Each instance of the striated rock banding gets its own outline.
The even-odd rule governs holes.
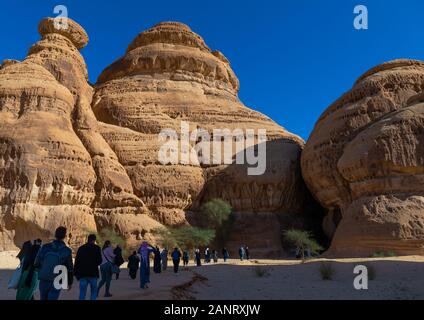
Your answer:
[[[300,172],[299,159],[303,141],[276,124],[267,117],[244,106],[238,98],[239,82],[228,61],[221,52],[210,50],[201,37],[184,24],[173,22],[163,22],[138,35],[128,48],[125,55],[103,71],[96,84],[92,110],[101,123],[102,135],[112,148],[127,171],[133,184],[135,194],[140,197],[153,213],[156,219],[167,225],[176,225],[187,222],[187,211],[194,211],[194,219],[201,204],[210,199],[220,198],[229,202],[242,219],[247,219],[246,235],[238,240],[247,242],[254,248],[256,220],[242,213],[264,214],[264,219],[256,219],[270,224],[270,231],[278,222],[279,214],[302,212],[309,195],[304,187]],[[161,145],[158,141],[158,135],[165,127],[180,132],[181,120],[190,123],[191,129],[200,128],[212,134],[213,129],[255,129],[266,129],[268,138],[267,149],[267,170],[263,176],[247,176],[247,165],[227,165],[181,164],[164,166],[158,162],[158,153]],[[272,231],[264,235],[263,250],[275,253],[281,251],[280,240],[280,227],[277,235]]]
[[[328,254],[349,256],[356,255],[368,255],[378,251],[392,251],[399,254],[424,254],[424,216],[422,179],[424,150],[422,146],[423,140],[423,114],[422,93],[424,86],[424,63],[416,60],[396,60],[375,67],[359,78],[353,88],[325,111],[318,121],[302,155],[302,171],[304,178],[313,194],[329,212],[324,221],[324,228],[329,236],[333,237],[331,248]]]
[[[203,224],[198,215],[200,206],[212,198],[222,198],[231,204],[237,216],[236,226],[229,241],[234,248],[244,243],[257,251],[251,254],[265,256],[281,254],[281,231],[295,223],[310,223],[304,212],[313,204],[302,180],[299,161],[304,142],[265,116],[244,106],[238,98],[239,81],[222,52],[210,50],[202,38],[181,22],[163,22],[138,35],[129,46],[124,56],[103,71],[94,88],[89,84],[86,64],[79,50],[88,45],[88,36],[81,26],[69,19],[67,29],[56,29],[55,19],[45,18],[39,25],[40,40],[31,47],[24,61],[7,60],[0,67],[0,249],[12,249],[26,240],[37,237],[48,239],[59,224],[69,228],[69,243],[74,246],[80,244],[87,233],[105,228],[112,228],[124,236],[130,245],[145,239],[155,241],[150,230],[165,225]],[[182,121],[190,123],[190,130],[202,128],[212,135],[214,129],[254,130],[257,142],[260,128],[267,131],[265,174],[258,176],[248,176],[247,165],[230,164],[218,165],[202,163],[196,154],[194,163],[163,165],[157,155],[162,144],[157,135],[165,128],[179,132]]]
[[[137,215],[139,222],[133,221],[134,230],[127,227],[121,232],[131,241],[140,232],[146,234],[150,227],[161,226],[145,214],[143,202],[134,195],[130,179],[115,154],[100,134],[97,121],[91,109],[93,90],[87,81],[88,75],[84,60],[78,50],[88,44],[88,37],[83,29],[75,22],[68,18],[68,30],[55,30],[53,19],[48,18],[41,21],[39,28],[42,39],[31,47],[27,57],[23,62],[9,61],[3,64],[0,71],[0,248],[7,249],[13,248],[29,238],[40,237],[44,239],[51,237],[56,226],[63,225],[68,226],[71,245],[80,243],[89,231],[96,231],[98,225],[104,225],[103,221],[109,221],[116,215]],[[120,230],[119,221],[124,220],[115,218],[117,222],[108,226]]]

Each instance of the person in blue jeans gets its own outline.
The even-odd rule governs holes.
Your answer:
[[[102,255],[102,261],[100,267],[101,276],[101,280],[98,285],[97,296],[104,285],[105,285],[105,293],[104,297],[109,298],[113,296],[110,292],[110,289],[114,267],[115,255],[113,252],[112,243],[108,240],[106,240],[101,251]]]
[[[102,258],[101,249],[96,243],[96,236],[92,234],[88,236],[87,243],[80,247],[77,251],[75,261],[74,272],[75,276],[79,282],[79,287],[80,291],[79,296],[79,300],[85,300],[88,286],[90,286],[90,300],[96,300],[98,288],[97,284],[99,276],[99,267],[102,262]]]
[[[61,292],[62,286],[55,285],[55,278],[59,275],[54,273],[55,266],[63,266],[66,268],[68,275],[68,282],[66,287],[70,290],[73,282],[73,270],[72,251],[64,242],[67,230],[65,227],[58,227],[55,232],[55,240],[41,247],[34,262],[34,266],[38,272],[40,296],[40,300],[58,300]]]

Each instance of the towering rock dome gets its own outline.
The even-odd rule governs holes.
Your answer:
[[[69,230],[69,242],[73,247],[81,244],[88,232],[111,228],[123,235],[131,246],[143,240],[155,241],[151,230],[162,226],[203,225],[198,213],[201,205],[211,199],[219,198],[228,201],[236,213],[236,223],[229,239],[228,247],[236,248],[243,243],[256,250],[255,255],[276,255],[281,253],[281,233],[283,229],[310,223],[305,213],[312,202],[301,178],[300,159],[303,141],[276,124],[267,117],[244,106],[238,99],[239,82],[223,54],[209,49],[201,37],[184,24],[172,22],[161,23],[137,36],[124,55],[101,74],[94,89],[87,81],[87,67],[79,50],[88,44],[88,36],[81,26],[68,18],[67,28],[58,28],[54,19],[46,18],[39,25],[40,40],[30,48],[28,55],[23,62],[8,60],[0,66],[0,249],[13,249],[32,238],[50,239],[56,226],[65,225]],[[165,142],[159,139],[164,129],[172,129],[178,134],[187,123],[189,135],[193,129],[213,138],[221,148],[222,137],[213,129],[226,130],[234,134],[229,142],[232,152],[228,155],[213,151],[211,161],[203,161],[211,148],[191,149],[180,134],[177,151],[181,159],[188,155],[190,160],[165,163],[158,157]],[[264,166],[259,175],[249,175],[250,164],[237,164],[236,159],[247,151],[266,152],[255,166]],[[205,141],[196,136],[190,145],[204,145]],[[244,137],[253,136],[251,144],[244,146]],[[222,157],[230,161],[223,164]]]
[[[392,251],[399,254],[424,254],[424,188],[422,183],[424,168],[424,148],[423,121],[424,109],[422,92],[424,88],[424,62],[412,60],[395,60],[373,68],[361,77],[350,91],[345,94],[325,111],[318,121],[302,155],[302,173],[313,194],[328,210],[328,214],[324,221],[324,228],[328,235],[333,238],[329,254],[340,255],[368,255],[378,251]]]
[[[160,225],[146,215],[138,215],[136,219],[134,213],[142,213],[144,205],[133,193],[131,182],[124,168],[119,162],[115,154],[99,133],[97,122],[91,108],[93,90],[87,82],[87,68],[79,50],[88,43],[88,36],[78,24],[69,18],[67,29],[56,29],[54,19],[46,18],[38,25],[42,39],[31,47],[24,62],[8,61],[2,64],[0,71],[0,249],[10,249],[26,240],[37,237],[45,239],[51,238],[56,227],[63,224],[68,227],[70,244],[81,244],[88,232],[97,230],[99,226],[109,226],[114,223],[119,231],[129,237],[132,230],[139,233],[147,228]]]
[[[275,254],[281,251],[280,240],[282,227],[278,221],[285,213],[303,213],[308,197],[301,178],[299,162],[303,141],[276,124],[269,118],[244,106],[238,98],[239,82],[223,53],[209,49],[204,40],[186,25],[175,22],[162,22],[138,35],[129,46],[124,56],[105,69],[98,79],[93,100],[93,110],[101,125],[101,133],[112,148],[127,171],[134,187],[134,192],[149,208],[157,220],[166,225],[176,225],[196,220],[196,214],[187,216],[187,212],[196,212],[201,204],[213,198],[218,198],[228,201],[237,213],[240,229],[233,232],[235,246],[245,243]],[[240,129],[245,133],[247,128],[254,130],[257,141],[259,129],[265,129],[267,134],[266,169],[264,175],[248,176],[246,165],[227,164],[223,165],[206,164],[200,160],[189,163],[160,164],[158,156],[161,145],[157,135],[164,129],[172,129],[179,134],[182,121],[190,124],[190,130],[201,128],[213,136],[213,129]],[[179,151],[183,153],[185,149],[180,146]]]

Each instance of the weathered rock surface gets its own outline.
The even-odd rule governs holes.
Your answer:
[[[262,214],[266,222],[268,214],[302,212],[309,194],[304,187],[300,173],[299,159],[303,141],[276,124],[267,117],[244,106],[238,98],[239,82],[223,54],[209,49],[202,38],[184,24],[173,22],[165,22],[139,34],[129,46],[125,55],[103,71],[95,87],[93,109],[97,119],[101,121],[102,135],[116,153],[120,162],[126,169],[132,182],[135,194],[149,207],[157,220],[167,225],[180,224],[186,222],[186,211],[197,211],[200,205],[209,199],[220,198],[229,202],[236,212]],[[254,129],[257,136],[259,129],[267,129],[267,167],[264,175],[248,176],[246,165],[216,165],[200,163],[165,165],[159,164],[158,153],[162,142],[158,142],[158,134],[167,127],[180,133],[182,120],[189,123],[192,130],[200,127],[212,135],[213,129]],[[275,238],[280,239],[280,229],[277,236],[273,230],[267,234],[275,245]],[[255,249],[255,235],[245,240]],[[245,223],[249,224],[249,215],[245,215]],[[278,239],[276,246],[281,249]]]
[[[70,243],[79,243],[88,231],[95,231],[99,221],[107,220],[117,214],[113,209],[127,207],[125,213],[134,216],[134,212],[142,212],[143,202],[133,194],[132,184],[125,170],[119,162],[115,154],[100,134],[97,121],[91,108],[93,90],[87,81],[87,69],[83,58],[77,50],[88,44],[88,37],[83,29],[72,20],[68,20],[69,27],[65,30],[55,30],[53,19],[45,19],[38,25],[42,39],[31,47],[27,58],[22,62],[8,61],[2,65],[0,72],[0,233],[0,248],[10,248],[31,237],[49,238],[57,225],[66,225],[69,229]],[[144,214],[139,214],[137,220],[144,221],[151,219]],[[120,229],[118,218],[114,227]],[[109,209],[103,213],[108,217],[102,217],[102,209]],[[144,229],[139,227],[138,233]]]
[[[368,255],[378,251],[392,251],[399,254],[424,254],[424,188],[422,183],[424,166],[423,132],[424,100],[421,93],[424,88],[424,62],[409,60],[396,60],[384,64],[370,70],[357,81],[353,88],[327,109],[319,119],[302,155],[302,171],[304,178],[313,194],[329,212],[324,221],[324,229],[333,239],[329,254],[350,256],[355,255]]]
[[[6,60],[0,68],[0,249],[9,249],[29,238],[40,237],[47,240],[57,225],[66,225],[70,231],[70,243],[77,245],[88,231],[112,227],[132,243],[153,238],[149,231],[162,225],[199,224],[198,211],[202,203],[214,198],[221,198],[229,202],[237,213],[238,220],[230,243],[248,245],[262,255],[281,254],[281,230],[291,225],[287,214],[302,214],[311,202],[300,173],[300,157],[303,141],[263,115],[244,106],[238,98],[239,82],[224,54],[209,49],[201,37],[184,24],[172,22],[161,23],[137,36],[123,57],[104,70],[93,90],[87,81],[87,68],[79,50],[88,44],[88,37],[83,28],[70,19],[67,29],[55,29],[54,19],[44,19],[38,26],[42,39],[30,48],[27,58],[22,62]],[[259,141],[259,129],[266,129],[266,169],[263,175],[249,176],[247,165],[202,163],[200,154],[194,153],[194,162],[163,165],[159,159],[159,151],[164,142],[159,141],[159,132],[170,128],[180,133],[182,121],[189,123],[190,129],[202,129],[210,135],[214,129],[241,130],[244,137],[247,129],[254,130],[255,142]],[[187,154],[187,150],[180,146],[178,152]],[[235,147],[230,159],[237,153]],[[234,147],[238,140],[230,142]]]

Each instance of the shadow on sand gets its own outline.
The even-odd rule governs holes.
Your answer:
[[[120,279],[112,282],[113,299],[122,300],[148,300],[163,299],[188,300],[192,299],[205,300],[235,300],[239,299],[278,300],[342,300],[346,299],[361,300],[398,300],[409,299],[420,300],[424,299],[424,261],[401,261],[396,259],[325,260],[309,261],[302,264],[294,260],[257,260],[241,262],[234,260],[227,264],[222,263],[205,265],[198,267],[190,266],[182,269],[178,275],[174,275],[171,268],[160,274],[152,273],[150,289],[144,290],[139,289],[138,280],[131,280],[126,269],[122,270]],[[356,290],[353,285],[355,275],[352,270],[358,265],[364,265],[371,268],[374,278],[368,282],[368,290]],[[7,282],[14,270],[4,270],[0,271],[0,300],[11,300],[15,298],[16,291],[7,289]],[[332,280],[321,280],[320,267],[322,263],[331,264],[334,271]],[[61,300],[75,300],[78,296],[78,282],[75,282],[71,290],[62,292]],[[35,298],[38,299],[38,291]]]

